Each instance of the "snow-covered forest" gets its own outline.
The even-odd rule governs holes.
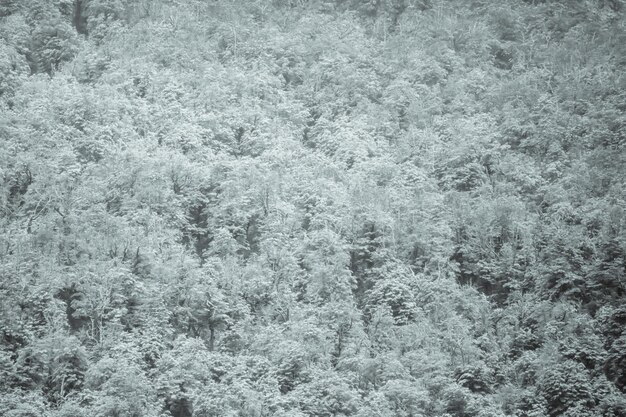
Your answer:
[[[624,417],[626,407],[626,0],[1,0],[0,5],[0,417],[332,417]]]

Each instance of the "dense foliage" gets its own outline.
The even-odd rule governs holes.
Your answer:
[[[625,416],[626,408],[626,5],[622,0],[217,0],[4,0],[0,10],[0,415],[62,417],[355,416],[456,417]]]

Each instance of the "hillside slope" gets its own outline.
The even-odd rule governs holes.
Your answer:
[[[622,0],[546,1],[490,0],[184,0],[6,0],[0,10],[0,415],[62,417],[355,416],[456,417],[625,416],[626,410],[626,5]]]

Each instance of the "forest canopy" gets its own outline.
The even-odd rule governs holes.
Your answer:
[[[499,417],[625,417],[626,411],[626,1],[616,0],[4,0],[0,2],[0,415],[10,417],[208,417],[212,416]]]

